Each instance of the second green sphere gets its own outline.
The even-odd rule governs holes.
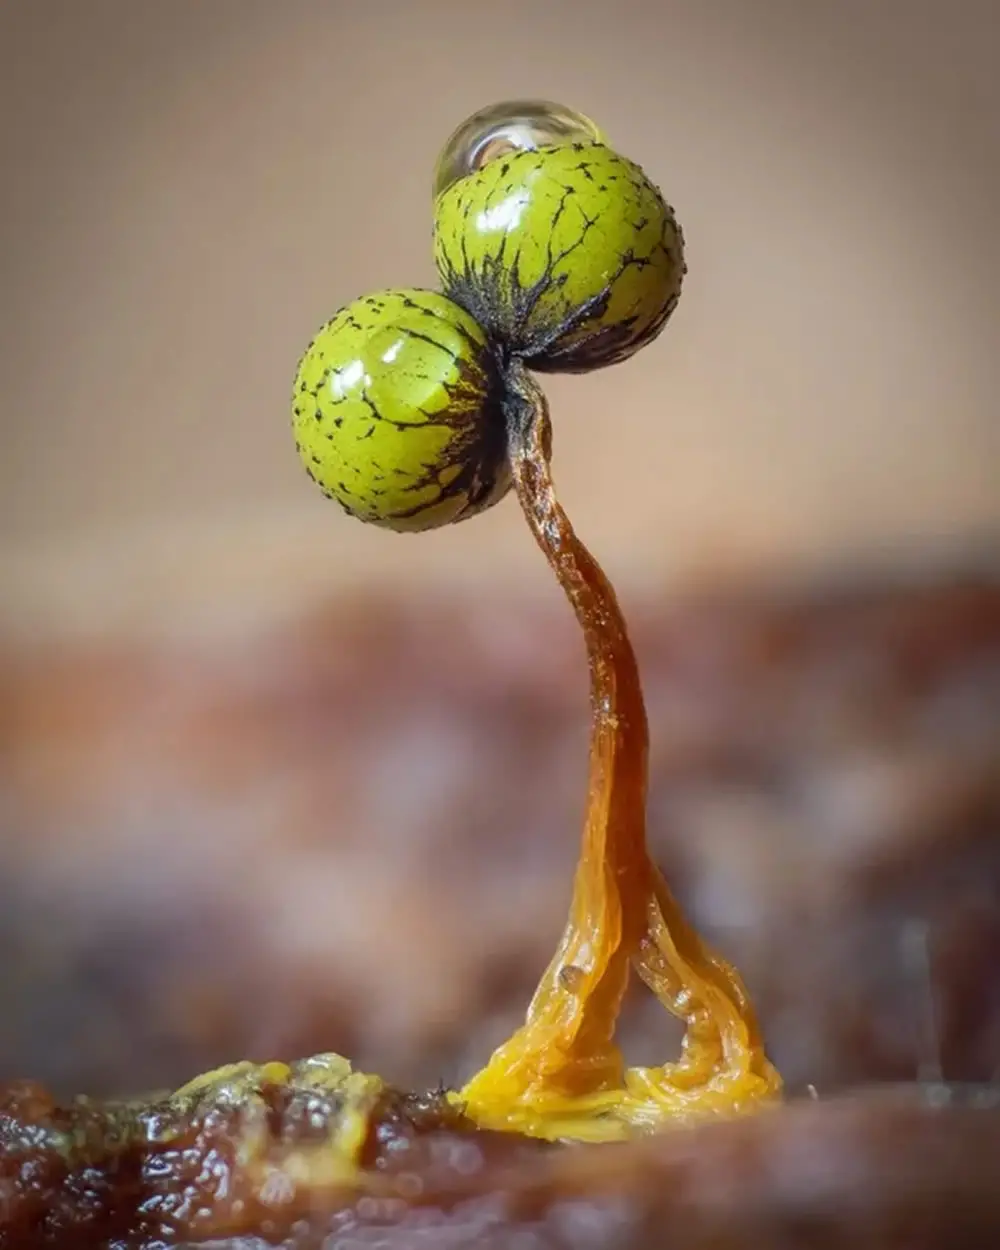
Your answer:
[[[318,333],[301,359],[294,384],[293,421],[296,446],[307,471],[326,494],[359,519],[397,530],[421,531],[471,517],[496,503],[511,488],[503,410],[503,384],[493,350],[476,320],[446,296],[428,290],[387,290],[356,300],[337,313]]]

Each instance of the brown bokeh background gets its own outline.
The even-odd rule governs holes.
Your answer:
[[[595,116],[621,148],[645,165],[677,207],[689,238],[690,281],[670,332],[640,359],[598,377],[552,381],[560,483],[579,525],[625,576],[630,563],[671,577],[922,548],[999,527],[1000,255],[994,217],[1000,197],[1000,33],[990,0],[851,0],[802,6],[796,0],[482,4],[459,0],[306,3],[302,0],[38,0],[0,7],[0,331],[0,601],[20,623],[150,618],[184,595],[232,604],[238,593],[272,606],[306,586],[333,586],[383,567],[412,577],[510,569],[548,589],[512,504],[471,526],[412,543],[346,523],[304,483],[288,437],[288,378],[309,335],[341,302],[381,285],[431,283],[428,185],[434,156],[453,125],[486,101],[528,95],[561,99]]]
[[[741,964],[761,1003],[770,1042],[790,1080],[830,1088],[934,1069],[976,1081],[1000,1072],[1000,597],[996,577],[1000,514],[1000,243],[1000,24],[992,2],[908,0],[510,3],[262,0],[35,0],[0,6],[0,1020],[0,1069],[100,1092],[180,1081],[205,1064],[336,1047],[404,1082],[464,1075],[515,1022],[560,926],[583,795],[586,713],[583,658],[570,616],[511,501],[474,523],[415,540],[353,524],[312,490],[294,457],[287,400],[296,359],[316,327],[344,301],[382,285],[431,283],[429,177],[439,145],[470,111],[500,98],[546,96],[585,110],[664,187],[686,227],[691,275],[669,332],[631,363],[588,378],[551,379],[558,483],[575,521],[622,589],[646,675],[653,734],[653,845],[696,920]],[[661,1059],[673,1043],[647,1000],[630,1016],[629,1054]],[[839,598],[829,586],[867,570],[871,588]]]

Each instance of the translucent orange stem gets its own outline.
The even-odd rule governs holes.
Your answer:
[[[469,1113],[481,1123],[549,1137],[614,1138],[676,1116],[731,1111],[778,1093],[781,1081],[765,1057],[754,1014],[738,973],[704,944],[683,916],[647,850],[645,824],[649,730],[635,655],[615,593],[603,571],[575,533],[555,494],[550,465],[551,431],[545,394],[524,369],[514,366],[508,425],[513,482],[529,526],[571,603],[585,635],[590,673],[592,724],[587,812],[568,923],[558,948],[531,1001],[525,1023],[459,1095]],[[613,1036],[631,966],[687,1028],[680,1061],[660,1068],[626,1070]]]

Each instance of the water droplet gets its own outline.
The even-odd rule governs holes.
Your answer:
[[[454,132],[441,152],[435,168],[433,190],[435,198],[460,179],[481,168],[490,161],[512,152],[575,142],[606,142],[604,135],[589,118],[565,106],[546,101],[528,100],[503,102],[480,110],[465,120]]]
[[[577,993],[582,989],[585,979],[585,972],[583,968],[572,964],[568,964],[559,969],[558,978],[561,988],[570,993]]]

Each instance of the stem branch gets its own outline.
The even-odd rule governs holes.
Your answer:
[[[612,585],[574,530],[556,496],[550,467],[551,427],[544,392],[519,363],[512,366],[506,415],[513,483],[527,522],[572,606],[583,631],[588,655],[592,720],[587,811],[568,922],[558,948],[531,1001],[524,1024],[461,1093],[469,1113],[480,1122],[544,1136],[624,1136],[631,1127],[652,1127],[669,1116],[735,1109],[779,1092],[780,1080],[764,1055],[752,1008],[737,972],[704,945],[685,918],[647,851],[645,821],[648,763],[648,724],[636,659]],[[626,1070],[613,1038],[631,963],[668,1009],[686,1023],[681,1060],[660,1068]]]

